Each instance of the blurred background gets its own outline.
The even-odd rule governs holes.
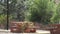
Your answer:
[[[60,0],[9,0],[8,4],[9,6],[7,6],[7,0],[0,0],[0,29],[6,29],[7,27],[6,25],[7,25],[7,22],[8,21],[7,18],[9,18],[9,26],[10,26],[10,24],[12,21],[19,22],[21,21],[23,22],[23,21],[30,21],[30,22],[35,22],[36,24],[39,23],[39,24],[48,25],[48,24],[60,24]],[[8,10],[8,15],[7,15],[7,10]],[[7,7],[9,8],[7,9]],[[9,10],[8,10],[9,9]],[[7,17],[8,16],[8,17]]]

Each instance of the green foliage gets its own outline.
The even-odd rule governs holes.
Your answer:
[[[7,15],[2,14],[1,16],[0,14],[0,24],[5,24],[7,19],[6,15],[7,17]]]
[[[24,20],[24,5],[23,1],[25,0],[10,0],[11,2],[9,5],[9,12],[11,16],[13,16],[14,19],[20,21],[20,20]],[[21,16],[23,17],[20,17]]]
[[[0,24],[6,24],[7,22],[7,15],[2,14],[1,16],[0,14]],[[12,16],[9,16],[9,20],[13,19],[12,18]]]
[[[58,23],[57,22],[59,23],[60,17],[60,3],[57,5],[56,12],[52,18],[52,22]]]
[[[26,14],[29,13],[29,15],[25,16],[28,17],[27,20],[29,20],[29,21],[39,22],[44,24],[55,23],[55,21],[53,21],[53,18],[55,20],[55,18],[57,13],[56,12],[57,5],[55,4],[54,0],[35,0],[32,2],[32,4],[29,5],[29,4],[28,5],[29,6]],[[31,0],[32,1],[32,0]],[[31,2],[30,2],[31,3]]]

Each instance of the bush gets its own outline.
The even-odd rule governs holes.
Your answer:
[[[27,13],[29,13],[30,15],[28,15],[26,17],[28,17],[27,20],[29,20],[29,21],[33,21],[33,22],[39,22],[44,24],[51,24],[51,23],[53,24],[55,21],[52,20],[53,20],[57,13],[56,13],[56,8],[57,8],[57,6],[54,0],[35,0],[32,2],[32,4],[29,5],[28,10],[27,10],[28,12]],[[32,0],[31,0],[32,1]],[[31,3],[31,2],[30,3]]]

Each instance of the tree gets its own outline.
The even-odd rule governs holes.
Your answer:
[[[28,10],[29,12],[27,13],[31,14],[26,16],[29,18],[27,18],[29,21],[38,22],[45,24],[54,23],[53,21],[52,23],[52,19],[55,15],[56,17],[56,8],[57,6],[54,0],[33,0],[34,1],[30,3],[30,6],[28,3],[29,8],[28,6]],[[31,1],[33,1],[31,0],[29,0]],[[31,3],[32,3],[32,4],[31,5]]]
[[[57,4],[56,12],[54,17],[52,17],[52,21],[56,22],[54,23],[59,23],[60,19],[60,3]]]
[[[10,22],[10,20],[15,19],[16,20],[20,19],[20,18],[23,18],[25,16],[23,15],[23,11],[21,9],[23,9],[24,10],[24,4],[22,4],[17,2],[18,0],[9,0],[9,17],[8,18],[9,18],[9,22]],[[7,24],[7,0],[2,0],[0,1],[0,24],[3,24],[6,27]],[[18,15],[17,19],[14,18]],[[22,17],[19,16],[21,15]],[[22,2],[22,1],[19,1]],[[14,16],[15,16],[15,17]],[[24,19],[23,20],[24,20]]]
[[[24,2],[23,4],[24,0],[10,0],[9,3],[10,1],[9,8],[9,12],[12,17],[13,15],[13,19],[18,20],[19,21],[24,20]]]

